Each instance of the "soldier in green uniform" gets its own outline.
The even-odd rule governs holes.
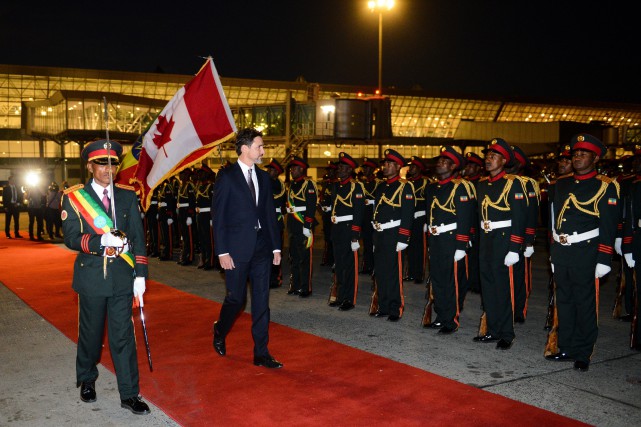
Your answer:
[[[515,308],[514,319],[515,323],[524,323],[527,316],[528,300],[532,285],[532,269],[531,258],[534,252],[534,245],[538,221],[540,192],[538,182],[524,174],[526,169],[530,164],[530,160],[520,147],[516,146],[512,146],[515,158],[513,165],[508,172],[517,176],[525,186],[527,197],[527,212],[525,234],[525,246],[522,255],[519,260],[514,266],[515,277],[514,284],[514,300]]]
[[[139,397],[139,376],[135,338],[132,319],[132,306],[134,295],[142,307],[145,288],[145,279],[148,273],[145,237],[136,195],[132,187],[121,185],[112,186],[122,148],[119,143],[100,140],[88,144],[80,154],[93,178],[84,186],[80,184],[64,191],[61,216],[63,224],[65,246],[78,252],[74,267],[72,287],[79,295],[79,327],[76,366],[77,383],[80,388],[81,401],[93,403],[96,399],[95,382],[98,376],[97,364],[100,359],[106,318],[109,346],[114,364],[122,407],[136,414],[150,414],[149,406]]]
[[[190,169],[185,169],[180,172],[180,178],[181,182],[178,190],[177,201],[177,210],[180,230],[182,243],[181,255],[178,264],[184,266],[189,265],[193,262],[194,254],[194,238],[196,226],[194,221],[195,215],[196,190],[191,178],[192,173]]]
[[[556,284],[556,302],[558,313],[558,353],[547,355],[548,360],[565,361],[574,360],[574,369],[587,372],[598,333],[598,299],[599,279],[609,272],[617,226],[621,212],[619,205],[619,187],[615,180],[596,173],[596,164],[608,150],[599,139],[589,134],[578,134],[571,138],[573,175],[561,177],[557,180],[551,207],[553,239],[551,246],[551,264]]]
[[[336,179],[337,164],[329,160],[326,168],[326,172],[323,178],[318,198],[318,206],[320,210],[324,242],[324,247],[320,266],[333,266],[335,260],[332,246],[331,229],[332,231],[331,212],[331,190]]]
[[[200,245],[200,261],[197,267],[206,271],[211,270],[218,261],[218,257],[214,257],[213,238],[211,220],[211,207],[213,195],[213,188],[215,177],[215,173],[207,165],[203,164],[197,173],[198,179],[195,186],[195,203],[197,231]]]
[[[312,273],[313,229],[316,223],[315,214],[318,196],[318,191],[316,185],[312,179],[306,176],[306,172],[309,166],[305,160],[297,156],[293,156],[289,163],[291,180],[287,194],[286,209],[288,214],[287,225],[291,266],[291,280],[288,294],[296,294],[303,298],[310,296],[312,292]]]
[[[633,294],[634,286],[633,269],[628,266],[621,257],[621,269],[618,275],[617,292],[612,316],[622,321],[631,321],[634,308]],[[621,159],[622,163],[623,169],[616,179],[620,186],[620,198],[622,207],[626,204],[626,200],[630,197],[630,193],[636,176],[634,172],[634,163],[637,157],[641,156],[641,150],[635,147],[633,156],[628,156]],[[625,225],[627,211],[622,211],[622,221],[618,224],[614,247],[616,253],[623,258],[622,247],[623,230]],[[625,310],[625,314],[621,314]]]
[[[284,214],[286,202],[286,187],[283,182],[279,179],[279,175],[283,173],[284,170],[280,163],[275,159],[271,159],[269,163],[265,167],[271,178],[272,187],[277,223],[280,231],[281,241],[283,240],[284,230]],[[276,288],[282,286],[282,264],[272,265],[270,277],[270,288]]]
[[[363,174],[362,181],[365,193],[365,204],[362,231],[361,229],[362,245],[362,265],[360,271],[361,274],[371,274],[373,271],[373,229],[371,225],[374,207],[374,194],[377,187],[381,181],[375,177],[374,171],[378,165],[372,160],[365,157],[361,166]]]
[[[426,222],[425,205],[425,197],[424,193],[429,180],[424,176],[425,166],[422,159],[417,156],[412,156],[408,162],[409,169],[406,175],[407,181],[412,184],[414,190],[415,204],[414,218],[412,222],[411,237],[408,248],[405,252],[407,268],[406,269],[407,274],[403,280],[412,282],[419,284],[423,282],[425,269],[427,245],[425,229]]]
[[[506,165],[514,161],[513,151],[506,141],[500,138],[495,138],[488,144],[485,160],[485,166],[489,176],[482,178],[478,185],[477,196],[479,207],[480,236],[479,243],[479,259],[482,299],[485,312],[482,318],[482,326],[474,342],[497,342],[496,349],[507,350],[511,348],[514,338],[514,275],[513,266],[518,262],[523,249],[527,211],[526,191],[522,183],[516,176],[507,174],[505,170]],[[483,326],[484,318],[487,325],[487,332]]]
[[[159,260],[164,261],[172,260],[173,256],[174,221],[175,217],[176,203],[172,181],[168,179],[161,184],[158,199],[158,209],[160,233],[160,251]]]
[[[364,190],[361,183],[352,178],[353,171],[359,166],[349,154],[340,151],[337,169],[337,179],[331,190],[332,245],[335,258],[335,271],[337,283],[337,300],[340,304],[338,310],[345,311],[350,310],[355,307],[358,287],[358,276],[356,272],[358,265],[358,254],[360,234],[362,225],[364,206]]]
[[[149,257],[157,257],[160,255],[159,250],[159,239],[158,206],[158,198],[161,187],[157,187],[152,191],[152,195],[149,206],[144,216],[145,226],[147,237],[147,252]]]
[[[622,247],[626,264],[630,269],[634,269],[637,277],[641,277],[641,263],[637,264],[637,260],[641,260],[641,145],[636,145],[634,151],[633,169],[635,173],[635,177],[630,187],[628,196],[625,200],[625,212],[626,220],[624,224],[624,231]],[[641,309],[641,295],[638,284],[632,281],[625,284],[635,290],[636,298],[632,304],[632,308],[628,312],[633,323],[631,327],[630,348],[641,352],[641,316],[639,316],[639,309]]]
[[[471,226],[471,230],[470,247],[467,252],[468,262],[468,271],[467,286],[469,291],[475,293],[480,293],[479,253],[479,224],[475,220]],[[483,175],[484,167],[484,161],[480,156],[473,152],[465,153],[466,162],[463,174],[463,178],[472,184],[476,192],[479,181]],[[478,216],[478,205],[475,199],[474,206],[475,216]],[[463,306],[463,300],[459,297],[459,303],[461,310]]]
[[[464,163],[464,157],[452,147],[443,147],[435,167],[435,173],[438,181],[429,184],[425,192],[425,200],[422,207],[427,213],[427,226],[430,250],[430,275],[434,297],[434,309],[437,315],[436,321],[431,323],[430,327],[439,329],[440,334],[451,334],[459,328],[459,284],[465,281],[466,270],[465,265],[466,250],[470,239],[470,231],[472,224],[476,222],[475,191],[472,185],[467,181],[457,176]]]
[[[374,271],[378,301],[378,310],[375,314],[376,317],[386,317],[388,321],[396,322],[402,317],[404,308],[404,300],[402,278],[402,251],[406,249],[409,243],[415,205],[413,187],[399,177],[400,169],[406,164],[403,156],[393,149],[387,149],[384,154],[382,169],[385,181],[378,186],[375,193],[375,205],[372,222],[374,229]]]

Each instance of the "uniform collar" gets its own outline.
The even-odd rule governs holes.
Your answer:
[[[488,179],[489,182],[495,182],[502,178],[503,178],[506,173],[504,169],[503,171],[502,171],[494,177],[491,177],[491,175]]]
[[[439,180],[438,183],[439,185],[443,185],[449,183],[454,177],[455,176],[451,176],[443,180]]]
[[[392,178],[387,180],[387,184],[390,184],[395,182],[399,180],[401,176],[397,175]]]
[[[351,178],[349,177],[342,181],[339,181],[340,186],[341,185],[344,185],[350,182]]]
[[[574,174],[574,178],[577,180],[586,180],[595,177],[597,174],[598,173],[594,170],[586,174],[580,175]]]

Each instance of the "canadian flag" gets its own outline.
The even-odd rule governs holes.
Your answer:
[[[211,57],[209,57],[196,76],[177,92],[144,135],[138,164],[132,180],[140,185],[140,196],[142,208],[146,211],[150,203],[153,190],[166,179],[202,160],[219,144],[231,139],[237,130],[234,119],[223,91],[222,85]]]

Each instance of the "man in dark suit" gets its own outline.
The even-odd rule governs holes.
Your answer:
[[[145,237],[136,194],[131,187],[119,184],[114,187],[111,183],[119,163],[118,157],[122,152],[122,146],[114,141],[99,140],[88,144],[83,150],[81,155],[93,177],[85,186],[79,184],[64,191],[61,216],[63,224],[65,246],[79,252],[75,261],[72,286],[79,296],[79,327],[76,366],[77,385],[81,387],[80,397],[83,402],[92,402],[96,401],[95,382],[98,376],[97,364],[100,359],[106,318],[110,350],[114,364],[122,407],[138,415],[150,414],[149,406],[139,397],[139,376],[136,345],[132,319],[132,306],[134,295],[142,307],[148,268]]]
[[[269,304],[269,286],[271,266],[281,264],[281,241],[275,213],[271,180],[268,173],[254,166],[261,163],[265,152],[262,133],[252,128],[240,130],[236,137],[236,151],[239,156],[237,162],[219,172],[214,188],[212,215],[216,254],[219,258],[221,266],[225,271],[226,295],[218,320],[214,324],[213,346],[216,352],[223,357],[226,353],[225,339],[246,300],[248,278],[252,281],[251,292],[252,335],[254,340],[254,365],[280,369],[283,365],[269,354],[267,346],[270,315]]]
[[[8,184],[3,189],[3,205],[5,209],[5,233],[7,238],[11,239],[10,228],[12,218],[14,222],[14,233],[16,238],[22,238],[19,232],[19,219],[20,205],[23,198],[23,194],[21,189],[15,185],[15,179],[12,174],[8,179]]]

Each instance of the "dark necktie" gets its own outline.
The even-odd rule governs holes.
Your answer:
[[[252,170],[251,167],[248,171],[248,184],[252,198],[255,204],[257,203],[256,198],[256,191],[254,183],[252,179]]]
[[[103,192],[103,195],[102,202],[106,212],[109,213],[110,200],[108,196],[108,190],[105,188]]]

